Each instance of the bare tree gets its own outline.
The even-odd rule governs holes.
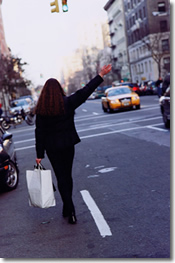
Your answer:
[[[0,86],[3,98],[3,104],[5,109],[5,113],[7,111],[7,107],[5,97],[9,99],[12,98],[14,93],[15,95],[17,88],[27,88],[30,84],[31,86],[31,81],[26,79],[22,77],[22,73],[24,72],[23,66],[27,64],[26,62],[22,62],[22,59],[9,55],[11,56],[5,56],[1,55],[0,58]]]
[[[160,78],[161,77],[162,69],[161,64],[162,66],[162,59],[165,55],[169,54],[169,49],[170,51],[169,45],[169,43],[167,47],[163,48],[162,47],[162,40],[165,35],[165,33],[158,33],[142,38],[142,42],[146,45],[148,49],[151,53],[152,57],[157,64],[158,68],[158,73]]]

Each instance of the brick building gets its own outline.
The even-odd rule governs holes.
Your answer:
[[[139,82],[149,80],[157,80],[159,76],[163,78],[170,69],[170,0],[124,0],[124,8],[126,25],[126,29],[128,41],[128,51],[131,71],[132,81],[136,82],[137,81]]]

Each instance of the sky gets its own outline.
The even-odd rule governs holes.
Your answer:
[[[35,86],[39,85],[43,85],[46,80],[51,77],[58,78],[62,63],[62,59],[64,55],[68,55],[78,47],[78,25],[82,25],[81,30],[83,30],[83,23],[91,24],[96,19],[106,21],[107,19],[107,13],[103,7],[109,0],[68,0],[69,11],[65,13],[62,12],[61,0],[59,0],[60,13],[51,13],[51,8],[50,3],[54,0],[3,0],[1,8],[3,20],[6,41],[11,50],[12,55],[22,58],[22,61],[29,63],[25,68],[25,77],[31,80]]]

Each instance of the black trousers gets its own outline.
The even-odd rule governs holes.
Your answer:
[[[60,193],[63,203],[63,208],[64,212],[68,213],[75,212],[74,203],[73,205],[72,196],[73,187],[72,172],[72,168],[75,150],[74,151],[74,146],[68,148],[55,151],[46,151],[48,157],[50,161],[57,179],[58,189]]]

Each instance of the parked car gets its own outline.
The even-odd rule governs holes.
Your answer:
[[[135,92],[140,95],[141,93],[139,85],[136,83],[129,82],[125,82],[119,83],[113,82],[112,86],[114,87],[121,86],[129,86],[133,92]]]
[[[10,107],[9,111],[11,115],[13,115],[18,112],[23,108],[23,111],[24,109],[25,113],[29,113],[32,109],[34,107],[34,103],[30,98],[26,98],[24,99],[17,99],[10,102]]]
[[[161,113],[162,113],[163,120],[166,128],[170,128],[170,85],[166,90],[163,96],[161,96],[159,100]]]
[[[155,81],[149,80],[151,81],[146,81],[141,83],[140,86],[141,95],[156,95],[157,93],[157,87],[155,85]]]
[[[147,86],[147,82],[142,82],[139,84],[140,94],[141,95],[146,95]]]
[[[88,100],[91,100],[96,98],[96,92],[93,92],[88,98]]]
[[[111,85],[107,85],[109,86],[105,86],[101,87],[102,86],[97,87],[97,89],[95,90],[96,96],[95,94],[96,98],[95,96],[96,99],[103,97],[105,93],[105,90],[113,86]]]
[[[158,93],[157,88],[155,84],[155,81],[148,81],[147,86],[146,94],[149,95],[157,95]]]
[[[114,87],[110,88],[105,91],[105,97],[103,97],[101,98],[102,108],[104,112],[111,112],[115,110],[117,110],[129,108],[131,109],[132,108],[140,109],[140,98],[138,94],[132,91],[129,87],[130,86],[117,86],[119,87]]]
[[[168,73],[165,77],[162,83],[162,86],[161,95],[164,95],[164,93],[166,90],[170,85],[170,73]]]
[[[12,134],[3,130],[1,126],[0,127],[0,189],[2,190],[6,190],[8,191],[13,190],[17,187],[19,179],[19,172],[16,159],[16,154],[12,138]]]
[[[26,96],[22,96],[18,99],[31,99],[29,100],[33,101],[33,97],[30,95],[24,95]]]

